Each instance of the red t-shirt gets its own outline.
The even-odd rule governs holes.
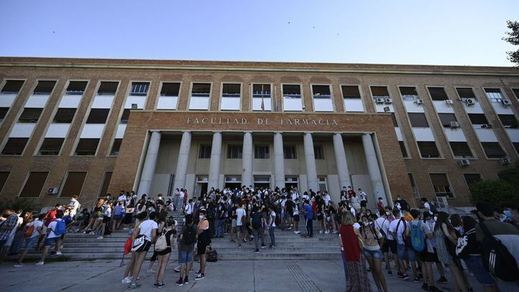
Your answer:
[[[47,212],[45,219],[45,226],[48,226],[56,217],[57,209],[53,209]]]
[[[343,249],[344,254],[347,261],[360,261],[361,251],[357,237],[355,233],[352,225],[345,225],[341,224],[339,232],[340,233]]]

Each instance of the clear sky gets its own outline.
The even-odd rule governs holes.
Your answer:
[[[84,57],[103,58],[274,61],[416,64],[489,65],[511,66],[505,53],[514,48],[501,39],[507,30],[505,20],[510,19],[519,20],[519,0],[274,0],[76,0],[0,0],[0,56]]]

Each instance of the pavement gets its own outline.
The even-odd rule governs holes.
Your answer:
[[[175,283],[179,274],[174,272],[175,262],[171,259],[166,270],[165,285],[161,290],[170,291],[209,291],[213,292],[226,291],[345,291],[345,282],[342,262],[333,260],[275,260],[243,261],[221,261],[214,263],[208,263],[205,279],[195,281],[193,272],[189,276],[189,284],[179,288]],[[93,261],[48,262],[43,266],[37,266],[32,262],[28,262],[21,268],[14,268],[12,262],[6,262],[0,265],[0,291],[6,292],[11,291],[19,292],[30,291],[87,291],[91,292],[110,291],[158,291],[153,285],[155,274],[147,271],[150,262],[145,262],[141,271],[140,287],[132,290],[120,283],[125,267],[120,267],[120,260],[97,260]],[[386,275],[389,291],[420,291],[421,283],[400,280],[395,276]],[[480,288],[471,276],[474,291],[480,291]],[[445,284],[437,286],[445,291],[449,291],[450,285]],[[370,273],[372,291],[377,291]],[[193,270],[197,270],[199,264],[195,262]]]

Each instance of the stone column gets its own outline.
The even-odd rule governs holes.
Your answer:
[[[336,162],[339,181],[339,188],[341,191],[343,186],[347,187],[347,186],[351,185],[350,175],[349,173],[347,161],[345,152],[343,139],[341,134],[338,133],[333,135],[333,140],[334,150]]]
[[[191,132],[187,131],[182,134],[180,146],[178,157],[175,174],[174,184],[174,188],[186,188],[185,181],[187,172],[187,168],[189,160],[189,156],[191,143]]]
[[[215,132],[213,135],[210,161],[209,170],[209,174],[208,189],[212,189],[210,187],[219,188],[220,165],[221,157],[222,140],[222,136],[221,132]]]
[[[307,176],[308,188],[316,192],[319,190],[318,183],[315,158],[314,147],[313,141],[311,133],[304,133],[304,148],[306,167]]]
[[[372,185],[373,191],[373,202],[379,197],[383,198],[387,204],[388,202],[382,179],[381,173],[374,145],[371,134],[363,134],[362,138],[364,150],[366,158],[368,170]]]
[[[274,187],[284,188],[285,184],[284,160],[283,143],[283,138],[281,132],[275,132],[274,135],[274,173],[275,171]]]
[[[161,133],[157,131],[153,131],[150,138],[148,147],[142,171],[138,189],[138,195],[147,194],[149,195],[150,190],[152,181],[156,166],[161,137]]]
[[[242,185],[248,186],[253,184],[253,179],[252,175],[253,171],[253,141],[251,132],[245,132],[243,139],[242,162]]]

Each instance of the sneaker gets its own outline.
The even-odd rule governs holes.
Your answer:
[[[183,286],[184,284],[185,283],[181,280],[183,279],[178,279],[176,282],[177,286]]]
[[[60,256],[58,255],[63,255],[61,251],[56,252],[56,256],[57,255]]]
[[[429,291],[429,286],[425,283],[422,283],[424,284],[420,287],[425,291]]]
[[[20,268],[24,266],[21,264],[15,264],[14,267],[16,268]]]
[[[189,284],[189,280],[187,275],[184,279],[184,284]]]
[[[40,261],[35,264],[36,265],[44,265],[44,262],[42,261]]]
[[[266,247],[265,243],[264,245],[263,243],[261,246],[262,249],[265,249]]]
[[[98,236],[97,239],[103,239],[103,236]]]
[[[328,234],[329,234],[329,231],[327,230],[323,233]]]
[[[128,288],[133,289],[135,289],[141,286],[142,285],[135,282],[133,282],[129,284]]]
[[[179,273],[180,273],[181,267],[182,266],[178,266],[174,268],[174,272]]]
[[[257,249],[256,248],[255,253],[259,253],[259,249]]]
[[[400,272],[397,273],[398,278],[404,278],[404,274],[403,274]]]
[[[448,282],[446,278],[442,276],[438,281],[440,283],[447,283]]]
[[[388,275],[392,275],[393,274],[391,270],[388,270]]]
[[[415,277],[413,281],[416,282],[420,282],[420,278],[419,277]]]
[[[130,277],[126,277],[124,278],[123,278],[121,282],[123,283],[121,284],[130,284],[132,282],[132,278]]]
[[[407,281],[408,280],[411,278],[406,274],[403,275],[403,280]]]
[[[166,284],[162,283],[155,283],[154,286],[158,288],[160,288],[164,286]]]
[[[203,273],[199,273],[201,274],[196,275],[195,280],[200,280],[205,278],[205,274]]]

